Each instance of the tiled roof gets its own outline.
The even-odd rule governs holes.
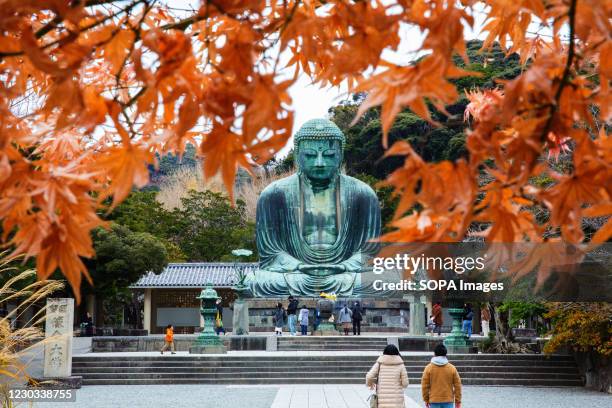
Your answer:
[[[140,278],[138,282],[130,286],[132,288],[199,288],[204,287],[207,283],[211,283],[215,287],[231,287],[236,281],[235,263],[231,262],[215,262],[213,263],[170,263],[160,274],[156,275],[150,272]],[[241,265],[245,266],[245,272],[252,273],[257,267],[257,263],[242,263]]]

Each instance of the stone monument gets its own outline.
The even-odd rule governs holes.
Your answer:
[[[409,335],[425,335],[426,321],[425,310],[425,306],[427,299],[425,295],[420,294],[416,295],[408,295],[408,299],[410,303],[409,331]]]
[[[297,173],[270,184],[261,194],[257,203],[256,222],[256,235],[261,267],[246,281],[254,297],[274,297],[291,295],[317,298],[321,292],[334,293],[339,296],[364,296],[376,294],[364,280],[368,260],[378,252],[378,245],[372,241],[380,235],[381,219],[378,197],[368,185],[354,178],[341,173],[345,136],[333,122],[323,119],[315,119],[306,122],[294,136],[294,153],[297,166]]]
[[[47,300],[45,327],[44,360],[43,377],[37,381],[47,383],[51,386],[61,387],[80,388],[82,378],[78,376],[71,376],[74,308],[74,299],[70,298],[53,298]]]

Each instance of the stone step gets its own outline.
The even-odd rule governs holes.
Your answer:
[[[257,367],[121,367],[118,371],[118,367],[74,367],[72,371],[75,373],[115,373],[119,371],[123,373],[147,373],[170,372],[215,372],[219,373],[226,372],[258,373],[265,372],[294,372],[296,367],[280,367],[261,366]],[[556,374],[569,374],[576,375],[576,368],[571,366],[563,369],[546,367],[522,367],[510,369],[506,367],[468,366],[470,367],[458,367],[459,372],[490,372],[513,373],[545,373],[553,375]],[[335,371],[359,371],[363,372],[367,371],[372,367],[369,365],[358,365],[354,366],[338,366]],[[305,371],[332,371],[326,366],[322,365],[300,366],[300,370]],[[407,372],[423,372],[424,366],[406,366]]]
[[[225,378],[241,378],[248,380],[255,378],[266,378],[283,376],[283,373],[273,372],[241,372],[208,373],[194,372],[168,372],[146,373],[76,373],[73,375],[82,375],[89,379],[127,379],[150,378],[216,378],[220,379]],[[489,378],[491,377],[509,379],[557,379],[561,380],[568,379],[576,379],[576,374],[524,373],[477,372],[476,372],[470,372],[466,373],[460,373],[462,379],[475,378]],[[325,378],[329,376],[340,376],[357,379],[362,378],[365,382],[365,375],[368,370],[361,370],[357,371],[344,371],[336,372],[320,371],[296,372],[286,373],[285,377],[292,377],[309,378],[314,377],[321,378]],[[408,373],[409,379],[419,381],[422,375],[422,371],[412,371]]]
[[[376,358],[357,360],[344,360],[318,359],[314,357],[309,360],[289,360],[281,361],[269,360],[247,361],[209,361],[203,360],[191,361],[183,359],[187,361],[165,361],[161,358],[157,360],[149,361],[77,361],[73,362],[73,367],[102,367],[106,366],[115,367],[135,367],[158,366],[232,366],[241,367],[269,365],[280,367],[286,366],[295,367],[296,363],[303,365],[307,365],[318,364],[340,366],[357,364],[360,365],[372,365],[376,360]],[[575,363],[562,361],[561,362],[551,361],[510,361],[480,360],[467,361],[463,360],[455,361],[451,360],[451,363],[458,367],[475,365],[497,367],[517,367],[521,366],[542,367],[575,367]],[[424,367],[430,361],[422,361],[404,360],[405,364],[410,365],[415,365]]]
[[[191,378],[153,379],[149,378],[143,379],[91,379],[83,378],[83,385],[136,385],[159,384],[246,384],[243,378]],[[497,378],[488,378],[486,379],[468,379],[462,381],[463,385],[506,386],[530,386],[563,387],[563,386],[574,387],[583,386],[582,380],[577,379],[573,380],[569,379],[560,380],[554,379],[540,379],[532,380]],[[363,378],[358,380],[341,376],[336,377],[304,378],[288,378],[280,377],[260,378],[249,379],[248,384],[359,384],[363,384]],[[420,384],[419,380],[413,380],[410,384]]]
[[[228,354],[224,355],[172,355],[120,356],[116,355],[110,356],[99,355],[89,356],[73,356],[73,362],[96,361],[155,361],[159,360],[170,361],[272,361],[276,362],[287,361],[311,361],[314,359],[342,361],[355,360],[374,360],[379,356],[347,355],[340,356],[332,355],[319,355],[315,356],[307,355],[276,355],[270,352],[270,355],[253,355],[249,356]],[[480,360],[505,362],[526,360],[531,361],[568,362],[574,363],[574,359],[570,356],[560,355],[555,355],[547,356],[539,354],[456,354],[447,356],[451,362],[457,362],[465,360],[475,361]],[[405,361],[430,361],[432,354],[427,355],[409,355],[403,357]]]
[[[174,369],[221,368],[232,369],[257,369],[269,367],[279,370],[290,370],[295,368],[296,364],[277,364],[255,363],[244,364],[238,363],[217,363],[213,364],[201,363],[184,364],[176,363],[163,363],[142,364],[104,364],[100,363],[90,364],[85,364],[77,363],[73,364],[73,368],[79,370],[94,370],[104,368],[112,369],[139,370],[146,368],[163,369],[163,368]],[[458,369],[475,370],[486,368],[493,370],[504,370],[516,372],[524,370],[529,370],[562,371],[575,370],[575,365],[539,365],[535,364],[527,365],[502,365],[482,364],[478,362],[471,363],[455,364]],[[341,368],[360,367],[371,367],[374,361],[368,362],[342,362],[334,363],[313,361],[301,363],[299,367],[303,368],[322,367],[337,367]],[[415,368],[422,369],[427,365],[424,363],[405,363],[406,368]]]

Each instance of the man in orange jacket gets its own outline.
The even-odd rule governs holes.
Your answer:
[[[175,354],[175,348],[173,340],[173,326],[169,323],[166,329],[165,342],[165,343],[161,350],[161,354],[163,355],[164,351],[168,349],[169,347],[171,350],[171,354]]]
[[[434,353],[435,355],[425,369],[421,380],[422,396],[427,408],[461,408],[461,403],[462,391],[461,380],[456,368],[448,362],[446,355],[448,349],[442,344],[435,346]]]

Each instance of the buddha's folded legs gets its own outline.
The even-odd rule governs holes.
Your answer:
[[[353,294],[353,290],[358,281],[358,274],[348,272],[336,274],[328,276],[316,276],[300,272],[292,272],[284,273],[272,272],[264,270],[257,270],[250,278],[247,282],[251,289],[253,296],[258,297],[267,297],[292,295],[301,296],[318,297],[321,292],[331,293],[335,293],[339,296],[349,296]]]

